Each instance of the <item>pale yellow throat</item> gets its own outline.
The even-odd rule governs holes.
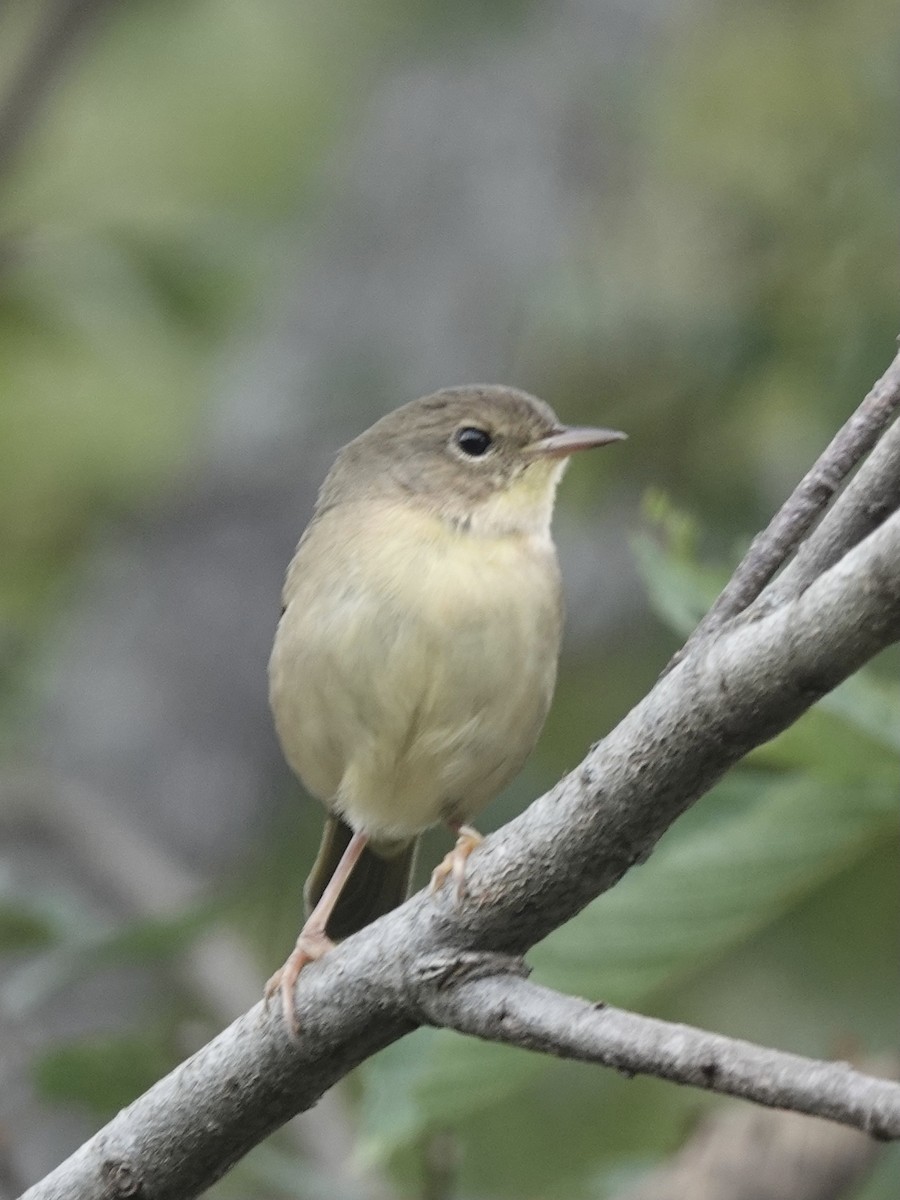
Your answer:
[[[469,507],[465,524],[472,535],[489,538],[516,535],[551,539],[551,526],[556,490],[568,464],[568,459],[535,460],[505,487],[493,492],[487,499]]]

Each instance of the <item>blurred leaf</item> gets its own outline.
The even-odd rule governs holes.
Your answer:
[[[818,702],[824,710],[841,718],[845,723],[895,754],[900,756],[900,684],[876,678],[870,671],[860,671]]]
[[[639,571],[644,581],[651,604],[659,617],[675,632],[684,637],[688,636],[708,609],[726,579],[724,571],[701,565],[696,556],[697,526],[687,514],[680,510],[658,489],[651,489],[645,496],[643,510],[652,530],[633,536],[632,545]]]
[[[0,986],[0,1005],[6,1012],[20,1012],[67,988],[75,980],[101,968],[132,962],[143,964],[168,958],[186,950],[194,938],[206,931],[221,915],[217,905],[203,904],[186,910],[170,918],[143,919],[114,929],[96,929],[96,923],[63,934],[56,928],[54,944],[42,954],[37,955],[6,977]]]
[[[750,765],[785,770],[801,769],[829,786],[839,782],[848,787],[880,779],[888,784],[897,777],[897,758],[880,744],[860,735],[852,725],[832,714],[832,708],[821,701],[796,723],[772,741],[752,751],[747,760]],[[831,694],[836,697],[846,683]]]
[[[633,1004],[777,919],[800,898],[858,858],[896,823],[896,787],[885,783],[848,789],[800,777],[760,781],[757,802],[704,828],[679,836],[677,823],[664,838],[647,864],[634,871],[533,952],[535,969],[555,987],[591,995],[601,986],[603,999],[615,1004]],[[732,784],[728,779],[703,800],[700,807],[720,804],[727,812]]]
[[[9,863],[0,863],[0,905],[18,912],[27,913],[46,930],[48,943],[61,944],[71,940],[80,940],[102,934],[106,928],[83,898],[66,888],[52,889],[26,878],[18,871],[12,870]]]
[[[849,1200],[896,1200],[897,1188],[897,1181],[900,1176],[900,1147],[896,1143],[882,1149],[871,1172],[859,1189],[854,1191]]]
[[[896,824],[878,835],[860,857],[807,894],[759,934],[737,944],[725,960],[712,958],[690,977],[659,994],[653,1006],[660,1017],[723,1030],[755,1041],[814,1056],[878,1055],[894,1046],[900,982],[896,952],[900,937],[900,907],[895,903],[900,863],[900,839]]]
[[[896,756],[900,751],[900,685],[878,680],[871,670],[863,670],[821,699],[812,710],[772,742],[753,751],[751,762],[785,768],[803,767],[827,781],[836,779],[870,778],[896,770]],[[656,489],[645,497],[644,510],[654,532],[638,535],[633,544],[638,566],[645,583],[652,606],[662,620],[681,636],[687,636],[705,613],[724,582],[725,573],[700,564],[695,556],[698,537],[696,523]]]
[[[444,1030],[420,1029],[380,1053],[363,1068],[364,1089],[360,1111],[364,1156],[383,1161],[405,1145],[415,1144],[425,1131],[450,1125],[476,1108],[492,1107],[532,1080],[542,1067],[543,1058],[496,1044],[468,1039]]]
[[[170,917],[141,919],[94,941],[89,951],[98,961],[116,963],[130,961],[144,962],[168,958],[185,950],[194,939],[206,931],[220,916],[219,905],[209,902],[188,908]]]
[[[55,930],[45,915],[24,906],[18,906],[5,902],[0,902],[0,953],[4,953],[44,947],[52,944],[55,939]]]
[[[168,1034],[152,1031],[143,1036],[129,1035],[94,1037],[51,1048],[40,1055],[33,1064],[35,1084],[43,1097],[54,1102],[75,1104],[102,1118],[110,1116],[141,1094],[172,1068],[177,1056]]]
[[[616,1193],[598,1190],[596,1179],[598,1164],[619,1164],[636,1158],[663,1154],[675,1146],[698,1113],[709,1107],[711,1098],[647,1077],[629,1078],[593,1065],[545,1060],[545,1066],[531,1086],[502,1104],[479,1110],[457,1125],[467,1151],[462,1182],[473,1196],[490,1189],[509,1196],[584,1197],[594,1200],[600,1195],[615,1197]],[[515,1150],[510,1153],[509,1129],[515,1129]]]

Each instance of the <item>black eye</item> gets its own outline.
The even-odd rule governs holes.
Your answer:
[[[487,431],[474,427],[463,427],[456,432],[454,436],[455,443],[464,454],[471,457],[481,457],[488,451],[492,444],[492,437]]]

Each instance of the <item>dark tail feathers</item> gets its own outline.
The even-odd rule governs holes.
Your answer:
[[[347,881],[328,922],[326,933],[332,939],[339,940],[349,936],[402,903],[407,897],[415,861],[418,838],[406,843],[396,843],[389,848],[367,846]],[[352,830],[340,817],[329,815],[326,820],[319,852],[303,891],[308,914],[321,896],[352,836]]]

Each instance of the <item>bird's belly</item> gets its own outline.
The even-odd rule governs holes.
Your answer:
[[[325,597],[296,595],[281,621],[270,668],[272,703],[285,755],[308,789],[342,813],[353,827],[384,837],[408,837],[441,820],[466,819],[483,807],[518,771],[537,738],[552,696],[559,639],[559,607],[555,563],[524,552],[520,560],[500,555],[495,563],[458,558],[450,565],[426,554],[402,586],[387,590],[363,586],[351,577]]]

